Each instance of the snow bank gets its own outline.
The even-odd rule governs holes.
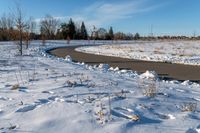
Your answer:
[[[146,71],[146,72],[140,75],[139,77],[142,79],[154,79],[154,80],[158,79],[158,76],[156,72],[154,71]]]
[[[105,70],[107,70],[111,67],[107,64],[99,64],[98,68]]]
[[[117,57],[133,59],[149,61],[161,62],[174,63],[183,64],[196,65],[200,66],[200,48],[199,41],[176,41],[172,42],[133,42],[132,44],[110,45],[94,46],[84,47],[80,47],[76,49],[78,51],[95,54],[102,55],[113,56]]]
[[[68,55],[65,57],[65,61],[72,62],[72,58]]]

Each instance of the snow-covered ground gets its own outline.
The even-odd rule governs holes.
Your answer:
[[[88,53],[92,53],[102,55],[115,56],[125,58],[135,59],[151,61],[168,62],[173,63],[177,63],[195,65],[200,65],[200,41],[181,41],[161,42],[158,41],[154,42],[136,42],[131,44],[113,45],[104,45],[98,46],[80,47],[75,50]]]
[[[69,56],[65,59],[60,59],[46,54],[45,50],[55,47],[66,46],[65,42],[59,41],[53,42],[41,47],[39,42],[33,42],[28,50],[24,50],[24,56],[18,56],[16,44],[1,42],[0,45],[0,132],[31,132],[52,133],[56,132],[63,133],[69,132],[86,133],[94,132],[101,133],[149,132],[150,133],[166,132],[181,133],[185,132],[190,133],[200,133],[200,85],[187,81],[183,82],[173,81],[159,81],[156,77],[156,73],[148,71],[141,75],[131,71],[123,70],[119,70],[116,68],[111,68],[107,65],[89,66],[83,63],[72,63]],[[79,41],[74,41],[71,45],[85,44],[87,42]]]

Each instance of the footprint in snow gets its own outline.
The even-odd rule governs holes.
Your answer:
[[[17,110],[16,112],[26,112],[31,111],[42,106],[44,104],[48,104],[49,102],[49,100],[45,99],[37,99],[39,100],[34,103],[29,105],[27,105]]]
[[[60,102],[65,102],[65,100],[61,98],[55,98],[55,101]]]
[[[191,93],[196,94],[200,94],[199,92],[195,91],[191,91]]]
[[[117,117],[119,117],[127,119],[134,121],[136,121],[140,120],[140,116],[136,115],[134,111],[134,110],[127,108],[120,107],[116,107],[110,111],[113,113],[111,114]]]
[[[194,119],[200,121],[200,119],[199,115],[194,113],[195,114],[191,113],[193,114],[188,114],[189,118]],[[199,127],[200,129],[200,124]]]
[[[172,120],[177,119],[171,114],[165,114],[159,113],[155,113],[155,115],[159,117],[161,119],[168,119]]]
[[[7,84],[6,83],[5,87],[11,87],[13,85]]]
[[[186,131],[186,133],[200,133],[200,127],[199,126],[196,128],[191,128]],[[198,127],[199,127],[199,128],[198,129]]]
[[[33,105],[28,105],[17,110],[16,112],[27,112],[35,109],[37,106],[36,104],[31,104]]]
[[[200,101],[200,98],[193,98],[194,100],[199,101]]]
[[[12,132],[10,131],[12,130],[14,130],[20,127],[17,125],[11,125],[8,127],[0,127],[0,131],[2,131],[2,133]]]
[[[6,97],[5,97],[0,96],[0,100],[6,101],[10,101],[14,99]]]
[[[60,98],[57,96],[54,96],[47,98],[52,101],[61,102],[65,102],[65,99],[61,98]]]
[[[196,131],[199,133],[200,133],[200,124],[198,127],[197,125]]]
[[[20,86],[19,91],[22,92],[28,93],[30,91],[25,87],[21,87]]]
[[[176,89],[177,92],[187,92],[185,91],[180,89]]]
[[[49,100],[47,99],[37,99],[39,100],[34,103],[39,104],[45,104],[49,103]]]
[[[52,91],[42,91],[42,93],[53,94],[55,93]]]
[[[30,104],[18,109],[16,112],[26,112],[31,111],[42,106],[42,105],[50,103],[50,101],[63,102],[65,102],[65,100],[61,98],[60,98],[57,96],[51,96],[53,97],[49,97],[48,99],[39,99],[35,102],[32,104]]]

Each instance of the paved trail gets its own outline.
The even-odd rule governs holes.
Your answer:
[[[121,69],[126,69],[133,70],[139,72],[145,72],[146,70],[150,70],[155,71],[158,73],[161,78],[167,79],[186,80],[196,81],[200,82],[200,68],[199,66],[195,66],[178,64],[174,64],[158,62],[144,61],[131,59],[127,59],[123,58],[106,56],[89,54],[75,51],[75,49],[79,46],[76,46],[72,47],[59,48],[51,50],[50,49],[49,53],[59,57],[65,57],[69,54],[75,62],[84,62],[90,65],[103,63],[108,64],[113,67],[118,67]]]

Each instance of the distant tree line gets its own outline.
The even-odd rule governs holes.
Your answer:
[[[59,20],[56,19],[49,15],[47,15],[40,23],[40,34],[41,38],[50,39],[69,40],[86,40],[90,39],[101,40],[110,40],[114,39],[114,34],[112,26],[108,31],[106,29],[102,28],[100,28],[96,30],[94,29],[93,29],[90,34],[87,29],[84,21],[81,22],[81,24],[78,24],[74,22],[72,18],[67,22],[60,23]]]
[[[68,22],[61,22],[57,19],[51,16],[52,15],[46,15],[37,25],[33,18],[26,20],[25,19],[20,8],[17,8],[16,12],[12,14],[3,14],[0,18],[0,41],[6,41],[23,40],[28,48],[29,41],[32,40],[44,40],[42,41],[49,40],[83,40],[161,40],[168,39],[172,40],[172,39],[176,40],[178,39],[191,40],[191,39],[195,40],[200,39],[200,37],[175,36],[145,36],[147,37],[142,36],[141,37],[139,33],[134,34],[130,33],[116,32],[115,34],[112,27],[111,26],[108,30],[104,28],[97,28],[94,26],[88,33],[88,30],[86,26],[84,21],[79,24],[75,22],[74,22],[72,18],[70,18]],[[36,27],[40,30],[36,32]],[[22,44],[22,42],[19,43]]]
[[[42,40],[42,44],[45,44],[46,39],[47,40],[67,40],[68,43],[70,43],[70,40],[200,40],[200,36],[196,37],[196,33],[193,37],[181,36],[142,36],[141,37],[139,33],[134,34],[130,33],[117,32],[114,32],[112,27],[111,26],[108,30],[104,28],[97,28],[94,26],[88,33],[88,30],[83,20],[79,25],[76,21],[75,23],[71,17],[68,22],[62,22],[57,19],[57,18],[50,16],[52,15],[47,15],[38,23],[37,24],[31,16],[28,20],[24,15],[23,12],[19,5],[16,5],[16,9],[12,13],[4,14],[0,17],[0,41],[14,41],[18,46],[18,48],[20,55],[23,55],[23,47],[28,48],[31,40]]]
[[[111,27],[107,30],[104,28],[98,28],[94,27],[89,33],[84,21],[80,24],[74,22],[72,18],[67,22],[62,22],[62,23],[57,19],[51,16],[52,15],[46,15],[36,26],[36,23],[33,18],[28,19],[30,20],[25,20],[24,16],[21,10],[18,6],[16,10],[14,13],[10,14],[4,14],[0,19],[0,41],[6,41],[23,40],[23,42],[26,42],[28,48],[28,44],[30,40],[57,40],[55,39],[64,40],[133,40],[133,39],[137,40],[141,38],[139,34],[137,33],[134,35],[130,33],[126,34],[122,32],[118,32],[114,33],[113,28]],[[36,32],[36,27],[40,30]]]

